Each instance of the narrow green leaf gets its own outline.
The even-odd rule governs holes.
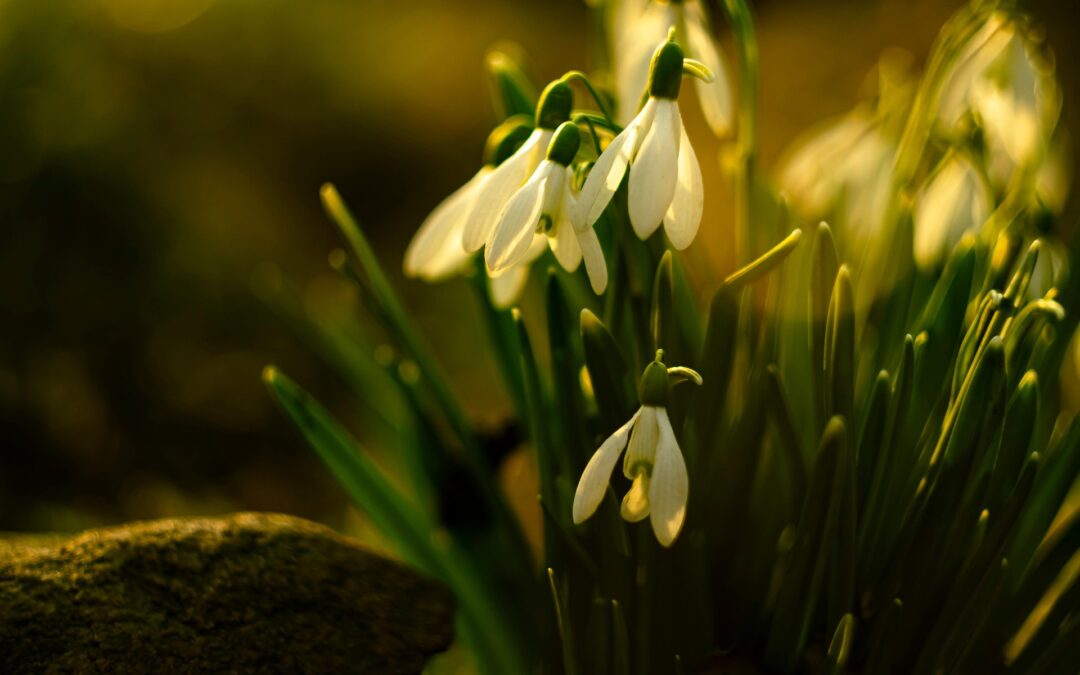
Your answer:
[[[802,503],[805,496],[807,478],[799,436],[793,425],[790,409],[778,369],[775,365],[771,364],[766,368],[768,387],[768,406],[779,435],[780,454],[791,480],[793,502],[798,505]]]
[[[450,424],[470,455],[470,460],[477,469],[486,463],[462,409],[450,389],[443,374],[412,323],[383,271],[378,259],[357,222],[333,185],[326,182],[319,191],[324,208],[330,218],[335,222],[350,245],[369,283],[370,288],[386,319],[387,327],[401,343],[416,363],[439,403]]]
[[[842,264],[837,274],[827,315],[824,362],[826,389],[826,410],[829,416],[839,415],[850,421],[854,405],[855,353],[855,325],[853,292],[849,268]]]
[[[623,355],[615,339],[601,321],[589,309],[583,309],[580,316],[580,329],[584,347],[585,360],[594,396],[597,402],[602,429],[605,436],[626,422],[637,407],[635,384]]]
[[[784,239],[760,257],[726,277],[723,283],[730,288],[737,290],[758,280],[780,265],[798,245],[802,237],[802,231],[796,228]]]
[[[770,668],[782,673],[790,673],[795,670],[817,613],[818,602],[823,590],[828,556],[822,555],[833,490],[847,441],[847,433],[844,421],[838,417],[833,417],[826,427],[812,472],[801,516],[795,532],[795,539],[780,587],[766,645],[765,662]]]
[[[654,350],[665,349],[670,353],[675,347],[673,304],[672,251],[665,251],[657,268],[652,289],[651,299],[650,326]]]
[[[854,614],[848,613],[842,617],[835,630],[826,655],[826,666],[824,672],[828,675],[840,675],[847,671],[847,666],[855,647],[856,620]]]
[[[892,387],[888,371],[881,370],[875,381],[867,407],[865,411],[862,431],[859,438],[858,451],[856,456],[857,470],[858,502],[860,512],[865,512],[869,492],[880,461],[886,461],[881,455],[887,430]]]
[[[503,118],[521,114],[533,116],[534,112],[534,103],[537,99],[537,89],[531,80],[526,76],[518,58],[502,50],[494,50],[487,53],[486,64],[491,80],[493,96],[497,113]]]
[[[809,293],[809,303],[811,371],[810,376],[814,384],[815,400],[819,402],[818,411],[819,421],[817,429],[821,429],[828,418],[825,402],[831,399],[825,367],[827,345],[826,340],[826,324],[839,266],[836,249],[831,230],[827,224],[821,222],[816,230],[813,243]]]
[[[1013,490],[1024,460],[1031,451],[1031,442],[1039,410],[1039,379],[1036,371],[1028,371],[1021,380],[1019,385],[1006,406],[1002,431],[991,475],[987,498],[988,507],[994,512],[1004,504],[1009,494]]]
[[[1014,574],[1023,576],[1038,546],[1045,536],[1080,471],[1080,415],[1073,418],[1067,431],[1047,450],[1044,470],[1040,472],[1039,478],[1035,485],[1031,501],[1012,534],[1007,556],[1013,566]]]
[[[553,418],[552,423],[561,433],[558,443],[560,467],[560,473],[569,476],[578,476],[591,455],[591,441],[586,433],[583,413],[585,406],[579,378],[580,366],[574,356],[571,339],[574,334],[571,327],[571,316],[562,287],[554,270],[548,272],[546,294],[548,336],[551,353]]]
[[[703,447],[709,447],[709,440],[716,437],[730,382],[734,362],[739,310],[737,293],[723,284],[715,293],[711,302],[699,372],[703,379],[703,385],[695,401],[698,436]]]
[[[570,618],[567,608],[567,590],[565,586],[560,587],[556,580],[554,570],[548,566],[547,576],[553,604],[562,651],[564,675],[573,675],[577,672]]]

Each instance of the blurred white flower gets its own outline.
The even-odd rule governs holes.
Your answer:
[[[949,152],[918,195],[913,214],[914,236],[914,255],[916,263],[924,269],[932,269],[938,265],[965,233],[979,231],[988,219],[993,207],[993,199],[990,190],[969,159],[956,152]]]
[[[460,273],[467,268],[471,254],[466,251],[462,243],[462,237],[468,216],[475,202],[482,192],[480,188],[489,174],[496,168],[490,164],[483,167],[463,186],[453,193],[437,206],[423,223],[407,247],[404,258],[404,273],[408,276],[435,283]]]
[[[868,111],[858,109],[826,124],[795,144],[795,148],[782,163],[779,178],[780,185],[791,206],[800,217],[808,221],[826,220],[839,226],[856,247],[879,230],[884,220],[889,203],[896,143],[882,131],[878,120]]]
[[[982,128],[987,149],[989,177],[999,186],[1005,186],[1016,169],[1034,169],[1042,159],[1060,113],[1060,96],[1052,68],[1038,53],[1039,46],[1030,38],[1028,28],[1020,19],[995,11],[962,47],[944,81],[937,123],[949,135],[963,135],[968,115]]]
[[[733,117],[731,88],[721,50],[713,37],[708,18],[700,0],[621,0],[614,11],[611,30],[614,49],[616,94],[618,102],[618,121],[625,126],[637,113],[648,83],[650,64],[656,45],[665,39],[670,28],[674,27],[687,56],[703,63],[715,75],[711,82],[696,80],[696,92],[705,120],[716,135],[724,137],[731,131]]]
[[[630,172],[628,196],[631,225],[639,238],[645,241],[663,223],[666,234],[674,247],[679,250],[687,248],[695,237],[701,220],[704,193],[700,167],[683,125],[677,100],[683,60],[681,49],[673,42],[664,42],[655,52],[650,97],[639,113],[608,145],[590,171],[579,196],[579,213],[574,219],[580,228],[591,227],[605,210],[629,168]]]
[[[515,265],[526,264],[541,253],[546,239],[559,263],[568,271],[575,271],[583,259],[592,288],[598,295],[605,290],[607,282],[606,265],[597,235],[591,226],[575,227],[571,220],[576,208],[572,188],[573,173],[571,166],[580,144],[579,130],[572,122],[565,122],[555,133],[545,159],[540,162],[536,170],[520,189],[515,192],[501,212],[496,226],[486,246],[485,256],[489,273],[497,274]]]

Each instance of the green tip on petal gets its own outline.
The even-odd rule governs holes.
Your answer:
[[[650,69],[649,82],[649,95],[655,98],[677,99],[680,90],[684,63],[684,54],[682,49],[675,41],[666,41],[658,47],[653,57]]]
[[[563,166],[570,166],[580,147],[580,131],[573,122],[563,122],[556,131],[548,148],[547,155],[548,159]]]
[[[540,96],[536,116],[536,127],[553,130],[561,124],[569,120],[573,102],[573,91],[569,84],[561,80],[556,80],[549,84]]]

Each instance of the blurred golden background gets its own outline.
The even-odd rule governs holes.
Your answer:
[[[339,525],[347,501],[331,477],[273,406],[258,377],[263,364],[276,361],[340,413],[348,413],[352,400],[308,346],[252,290],[253,282],[286,279],[307,303],[335,302],[340,292],[325,257],[340,242],[319,209],[318,185],[332,179],[361,218],[407,302],[477,417],[494,426],[507,408],[482,348],[461,339],[476,317],[472,294],[462,281],[433,286],[400,278],[400,258],[412,233],[434,205],[473,174],[493,118],[483,65],[486,49],[505,39],[520,44],[540,82],[588,65],[586,6],[579,0],[514,1],[508,0],[0,0],[0,530],[68,530],[131,519],[255,509],[280,510]],[[755,4],[762,55],[762,156],[769,166],[800,131],[855,104],[865,77],[885,47],[902,47],[921,64],[939,27],[960,3],[953,0],[804,1],[766,0]],[[1046,27],[1065,93],[1064,125],[1076,133],[1078,81],[1075,4],[1041,0],[1027,5]],[[708,196],[702,249],[721,272],[730,261],[724,188]],[[693,113],[687,117],[710,185],[721,186],[716,160],[720,150]]]

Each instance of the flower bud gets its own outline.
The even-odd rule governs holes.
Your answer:
[[[521,115],[517,115],[508,119],[499,125],[490,133],[486,142],[483,159],[486,165],[497,166],[510,157],[532,132],[531,118]]]
[[[655,52],[650,66],[649,85],[649,95],[655,98],[677,99],[680,89],[683,72],[684,55],[681,46],[670,40],[663,43]]]
[[[556,131],[548,148],[547,155],[548,159],[565,167],[570,165],[577,153],[580,146],[580,131],[573,122],[563,122]]]
[[[642,406],[666,407],[668,402],[669,378],[667,367],[658,359],[662,358],[662,353],[658,353],[657,358],[646,367],[639,382],[639,396]]]
[[[559,79],[549,84],[540,96],[536,116],[536,126],[540,128],[554,130],[561,124],[569,119],[573,103],[573,92],[569,84]]]

